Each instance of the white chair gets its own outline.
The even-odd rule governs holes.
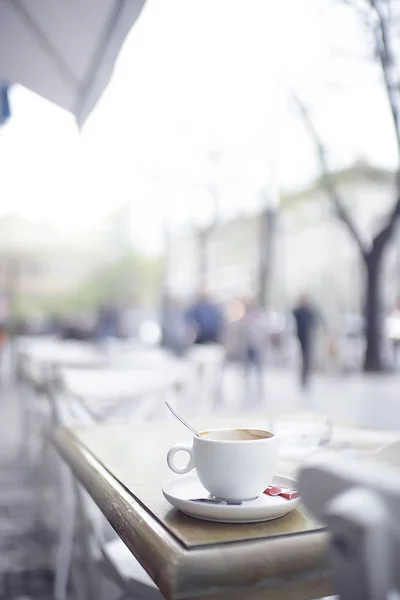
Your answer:
[[[59,426],[88,425],[103,421],[150,418],[159,407],[163,405],[163,400],[179,393],[186,373],[180,364],[165,353],[141,351],[124,352],[120,354],[106,353],[85,343],[48,340],[26,344],[20,354],[23,377],[30,389],[45,396],[51,409],[44,419],[41,438],[45,441],[50,431]],[[93,537],[97,544],[91,544],[90,553],[96,557],[96,563],[108,563],[106,570],[119,585],[125,597],[130,594],[138,598],[161,598],[160,593],[131,554],[119,571],[119,557],[125,548],[119,539],[113,540],[111,547],[99,534],[99,529],[93,526],[93,505],[92,501],[79,502],[82,493],[67,468],[58,462],[58,473],[60,488],[59,503],[53,496],[43,512],[50,521],[59,521],[59,542],[56,553],[55,599],[62,600],[66,599],[77,516],[77,502],[82,507],[78,513],[83,516],[86,524],[91,517],[92,524],[89,529],[98,533]],[[44,504],[43,490],[49,487],[40,483],[40,508]],[[51,514],[55,505],[60,510],[56,516]],[[40,456],[39,465],[44,465],[44,456]],[[45,469],[46,475],[52,472],[50,466]],[[36,478],[41,481],[38,472]]]
[[[320,453],[308,461],[299,474],[299,489],[307,509],[320,521],[326,524],[330,531],[330,563],[335,590],[342,600],[394,600],[400,598],[400,572],[399,567],[400,545],[400,441],[377,453],[357,458]]]
[[[42,369],[32,362],[28,356],[18,356],[17,379],[17,387],[22,419],[21,435],[20,458],[25,467],[27,465],[32,468],[33,459],[39,454],[39,444],[41,447],[43,424],[47,418],[44,413],[48,412],[48,404],[39,401],[42,396],[43,398],[45,377]]]
[[[87,412],[98,422],[133,418],[142,420],[163,414],[164,400],[174,400],[180,393],[186,378],[186,371],[179,368],[161,366],[158,368],[154,367],[142,368],[138,367],[126,368],[118,368],[110,367],[102,369],[73,369],[69,368],[59,369],[60,384],[63,390],[78,399]]]
[[[104,528],[99,527],[99,521],[94,519],[93,504],[81,487],[77,490],[78,498],[81,494],[81,513],[87,525],[91,541],[91,557],[97,570],[116,585],[121,593],[120,599],[145,600],[161,600],[163,596],[151,578],[125,545],[119,537],[112,536],[109,540],[104,534]],[[88,587],[88,593],[86,597],[96,594],[96,598],[101,598],[101,592],[93,581],[92,593]]]
[[[84,491],[72,478],[63,465],[60,471],[60,512],[63,517],[60,524],[60,539],[56,556],[55,600],[66,600],[67,590],[77,518],[81,519],[79,529],[85,530],[81,540],[88,577],[88,588],[93,596],[93,580],[90,576],[93,561],[100,570],[119,586],[124,598],[158,600],[163,597],[151,579],[118,537],[108,541],[102,533],[104,518]],[[106,420],[122,418],[125,422],[127,417],[143,418],[146,413],[140,411],[140,407],[144,404],[155,394],[161,402],[164,394],[175,382],[174,377],[165,378],[163,384],[155,371],[151,370],[151,379],[140,383],[139,374],[149,375],[148,371],[128,371],[111,369],[101,370],[84,370],[60,369],[48,386],[48,396],[53,408],[55,425],[69,427],[76,425],[87,425]]]
[[[99,367],[107,364],[107,359],[93,346],[85,342],[66,341],[44,336],[30,338],[21,337],[17,341],[18,388],[23,421],[22,428],[21,459],[34,471],[42,461],[45,450],[45,441],[51,428],[51,419],[49,413],[49,406],[47,402],[43,402],[45,385],[50,375],[58,366],[85,367]]]

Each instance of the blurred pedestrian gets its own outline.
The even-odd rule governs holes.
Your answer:
[[[302,294],[298,302],[293,311],[293,315],[295,320],[297,337],[300,345],[301,357],[300,382],[302,387],[306,388],[309,382],[313,359],[317,326],[322,321],[319,313],[310,300],[308,294]]]
[[[103,304],[98,308],[97,322],[95,326],[95,335],[97,339],[101,341],[110,338],[116,338],[119,332],[119,312],[117,307],[112,304]]]
[[[387,320],[387,329],[388,337],[391,343],[393,352],[393,362],[395,370],[399,367],[400,343],[400,298],[398,298],[395,309],[392,312]]]
[[[62,339],[66,340],[87,341],[91,339],[92,335],[92,331],[90,327],[86,327],[84,322],[83,322],[80,314],[74,314],[64,319],[63,323],[60,326],[59,332],[58,334]]]
[[[245,313],[240,323],[241,327],[241,339],[244,349],[244,361],[246,384],[247,391],[252,390],[251,379],[254,376],[256,384],[254,396],[258,402],[263,396],[264,390],[264,356],[266,343],[268,335],[268,330],[266,316],[255,299],[249,299],[245,304]]]
[[[181,304],[177,299],[171,296],[165,296],[162,308],[161,320],[162,336],[162,346],[174,352],[177,356],[181,356],[185,351],[189,344],[188,328],[185,313]]]
[[[187,323],[192,333],[192,337],[195,344],[222,343],[222,339],[224,328],[224,320],[223,313],[219,306],[214,303],[209,297],[206,292],[202,291],[199,295],[196,301],[188,310],[186,314]]]
[[[124,338],[133,341],[139,341],[139,332],[140,326],[144,319],[144,311],[140,299],[136,296],[134,296],[124,305],[120,309],[118,319],[118,333]]]

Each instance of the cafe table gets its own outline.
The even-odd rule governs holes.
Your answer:
[[[186,516],[175,509],[163,498],[162,487],[168,480],[179,476],[169,470],[166,463],[166,454],[170,446],[181,441],[190,441],[190,433],[178,422],[165,420],[125,425],[98,425],[86,428],[60,429],[54,435],[54,444],[77,478],[88,492],[131,552],[139,561],[168,600],[223,600],[250,600],[319,598],[332,592],[329,585],[327,561],[328,537],[326,530],[301,506],[282,518],[267,522],[251,524],[227,524],[202,521]],[[222,427],[267,427],[266,416],[242,415],[236,416],[205,416],[192,422],[199,430]],[[294,475],[298,467],[295,462],[281,461],[278,470],[279,474]]]

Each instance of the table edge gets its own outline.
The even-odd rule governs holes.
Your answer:
[[[190,550],[179,541],[101,464],[79,440],[70,429],[58,429],[52,436],[52,443],[95,502],[114,529],[160,589],[167,599],[173,600],[198,596],[200,590],[205,591],[201,598],[219,598],[229,587],[232,592],[246,585],[264,589],[276,584],[285,585],[298,579],[299,586],[309,581],[321,581],[319,588],[326,594],[329,587],[326,582],[328,534],[320,530],[270,538],[227,543],[219,545],[197,546]],[[246,553],[246,561],[242,560]]]

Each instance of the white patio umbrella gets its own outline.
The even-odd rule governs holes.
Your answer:
[[[0,82],[21,84],[76,115],[78,125],[82,125],[110,80],[115,61],[126,36],[138,17],[146,0],[0,0]]]

